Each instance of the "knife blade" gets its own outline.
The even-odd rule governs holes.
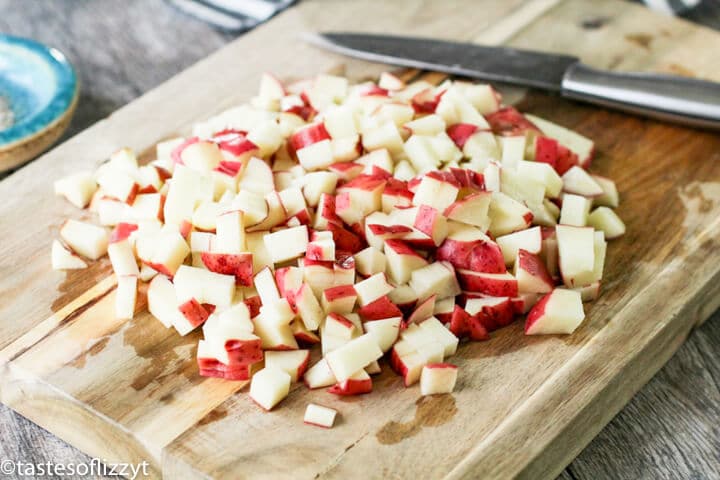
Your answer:
[[[682,124],[707,128],[720,129],[720,84],[712,82],[677,76],[649,73],[622,73],[596,69],[583,64],[577,57],[505,47],[492,47],[425,38],[338,32],[329,32],[305,37],[307,41],[318,46],[349,56],[369,61],[443,72],[455,75],[536,88],[556,93],[569,98]]]

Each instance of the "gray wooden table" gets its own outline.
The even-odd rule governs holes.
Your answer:
[[[183,15],[159,0],[84,0],[0,0],[0,32],[31,37],[59,48],[66,53],[78,70],[82,86],[79,106],[67,136],[78,132],[232,40],[233,36],[217,32],[201,22]],[[573,462],[559,477],[565,479],[615,479],[628,478],[687,479],[720,479],[720,312],[696,331],[672,359]],[[89,461],[88,457],[38,426],[0,405],[0,461],[75,463]],[[694,20],[720,28],[720,5],[717,0],[706,0],[706,4],[689,17]]]

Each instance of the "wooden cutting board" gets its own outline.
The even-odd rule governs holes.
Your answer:
[[[368,478],[551,478],[558,474],[679,347],[692,329],[720,306],[720,140],[715,134],[682,128],[531,93],[519,101],[520,108],[573,128],[596,140],[598,155],[592,170],[617,180],[623,199],[619,212],[628,225],[628,235],[610,244],[602,297],[588,306],[588,319],[573,336],[524,337],[520,322],[495,333],[490,341],[463,345],[454,360],[461,367],[458,387],[452,395],[420,399],[417,388],[405,389],[387,367],[376,381],[374,394],[348,400],[298,386],[276,411],[264,414],[241,392],[245,384],[198,377],[194,356],[198,333],[181,338],[143,312],[128,322],[115,321],[112,314],[115,284],[106,259],[81,272],[61,273],[50,270],[49,246],[64,218],[90,218],[52,195],[52,180],[72,171],[93,168],[122,145],[149,152],[157,141],[187,131],[190,125],[254,95],[261,71],[270,71],[287,80],[340,69],[355,80],[374,76],[385,68],[321,52],[298,41],[299,32],[333,28],[421,35],[571,53],[600,68],[670,72],[720,81],[720,35],[677,19],[660,17],[632,3],[545,0],[415,2],[415,1],[302,2],[0,182],[0,242],[3,252],[0,263],[0,401],[89,454],[109,461],[150,462],[155,478],[337,478],[350,476]],[[331,431],[302,425],[303,408],[312,401],[339,409],[341,422]],[[505,98],[522,98],[517,89]]]

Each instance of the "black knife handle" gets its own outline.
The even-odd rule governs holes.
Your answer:
[[[692,126],[715,129],[720,129],[720,83],[716,83],[678,76],[643,73],[623,73],[594,69],[578,62],[567,69],[562,82],[562,96],[642,115]]]

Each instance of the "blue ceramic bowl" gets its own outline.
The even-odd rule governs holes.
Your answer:
[[[64,55],[58,50],[28,39],[5,35],[0,35],[0,95],[9,105],[14,117],[14,123],[6,129],[0,129],[0,149],[6,150],[39,134],[58,123],[58,120],[68,115],[68,111],[74,106],[78,89],[77,77],[72,67]]]

